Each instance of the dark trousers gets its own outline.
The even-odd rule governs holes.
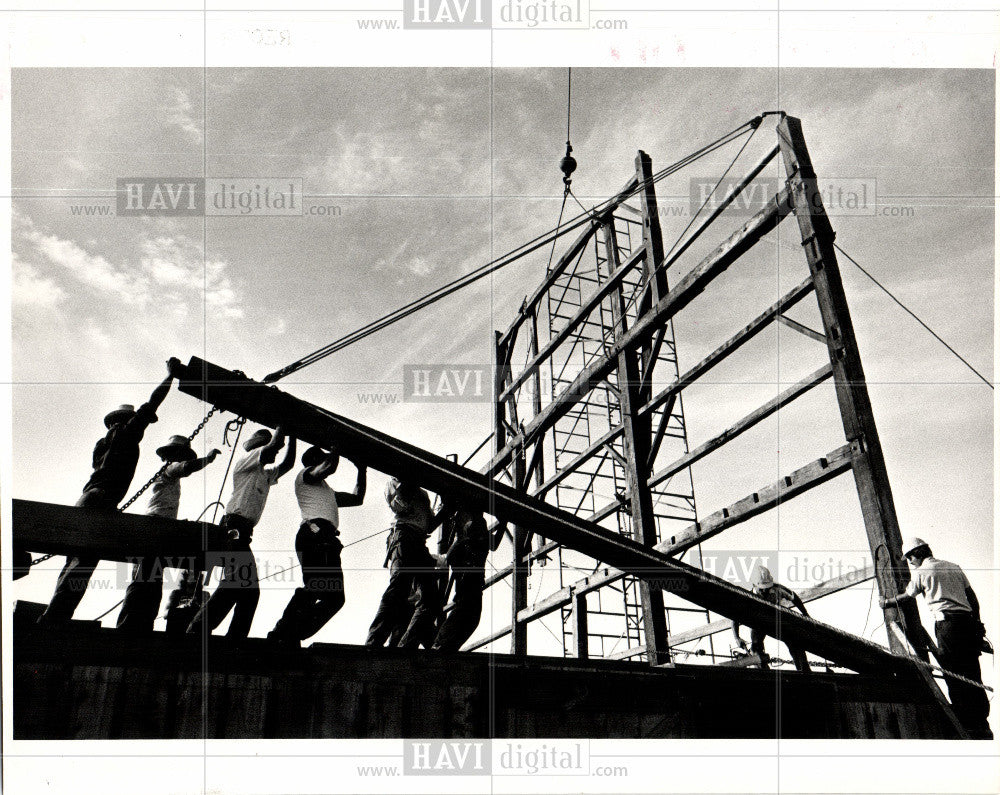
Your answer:
[[[769,668],[764,647],[764,642],[765,634],[755,629],[751,629],[751,651],[757,654],[761,657],[761,661],[762,668]],[[810,668],[805,651],[799,647],[787,646],[791,658],[795,666],[796,670],[803,672],[810,672]]]
[[[433,648],[445,651],[458,651],[464,642],[469,639],[480,623],[482,608],[482,595],[485,579],[481,565],[478,570],[466,571],[457,570],[454,579],[455,590],[452,610],[447,613],[438,631]]]
[[[369,647],[382,647],[398,627],[406,626],[397,644],[403,648],[429,647],[434,639],[435,623],[440,612],[440,592],[434,560],[426,548],[426,536],[418,530],[404,525],[391,530],[388,542],[387,561],[390,571],[390,579],[370,628],[366,643]],[[411,592],[413,603],[412,614],[410,604]]]
[[[51,624],[69,621],[85,594],[91,577],[100,559],[85,556],[67,557],[63,568],[59,575],[54,593],[47,608],[38,620],[38,624]],[[84,492],[77,502],[76,506],[99,510],[113,511],[118,504],[101,489],[92,489]]]
[[[226,514],[220,523],[222,527],[236,532],[238,537],[230,540],[226,551],[216,563],[224,570],[218,586],[204,606],[198,612],[188,629],[188,633],[200,633],[204,625],[210,633],[224,620],[232,609],[233,615],[227,634],[231,638],[246,638],[249,633],[260,595],[257,569],[255,559],[250,547],[253,526],[246,518],[232,514]]]
[[[176,636],[184,634],[192,621],[204,603],[204,576],[202,572],[189,569],[184,569],[181,574],[178,587],[169,594],[166,611],[166,631],[168,635]]]
[[[981,683],[981,674],[979,661],[982,637],[979,630],[979,624],[971,614],[965,613],[950,614],[946,619],[935,623],[935,632],[940,653],[939,661],[942,668]],[[989,703],[985,691],[970,684],[946,679],[950,701],[956,716],[973,739],[993,739],[987,722]]]
[[[162,596],[163,569],[161,561],[156,558],[144,558],[133,565],[131,581],[127,587],[124,601],[118,615],[117,628],[124,631],[143,634],[152,632]]]
[[[295,547],[302,571],[303,586],[296,589],[281,617],[268,637],[273,639],[304,640],[316,634],[345,604],[344,583],[341,561],[341,552],[343,546],[338,537],[338,531],[329,521],[318,519],[301,524],[296,536]]]

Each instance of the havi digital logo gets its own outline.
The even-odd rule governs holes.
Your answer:
[[[463,29],[490,28],[492,21],[491,0],[404,0],[404,14],[403,27],[415,29]]]

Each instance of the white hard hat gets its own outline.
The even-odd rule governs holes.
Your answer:
[[[927,542],[918,537],[910,537],[903,542],[902,553],[904,557],[920,547],[924,546],[928,546]]]
[[[754,574],[753,583],[753,587],[757,589],[764,589],[772,587],[774,584],[774,579],[769,569],[763,566],[758,566]]]

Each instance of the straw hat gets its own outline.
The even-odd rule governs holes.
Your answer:
[[[136,414],[135,409],[133,405],[127,404],[123,404],[105,416],[104,421],[106,427],[110,429],[114,425],[128,420]]]
[[[179,435],[172,435],[167,444],[157,449],[156,452],[163,460],[170,462],[178,462],[194,460],[197,457],[195,451],[191,448],[189,440],[185,436]]]

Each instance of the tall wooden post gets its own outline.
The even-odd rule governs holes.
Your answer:
[[[834,247],[835,235],[826,213],[799,119],[785,116],[777,127],[779,144],[788,178],[792,202],[808,264],[812,274],[835,380],[836,392],[845,433],[853,452],[853,471],[859,495],[867,536],[876,570],[876,578],[881,596],[895,595],[905,587],[909,574],[900,556],[902,542],[887,472]],[[901,611],[907,635],[925,660],[927,646],[923,641],[916,607],[911,601]],[[885,611],[889,646],[895,653],[905,653],[905,645],[888,629],[898,613],[894,607]]]
[[[639,399],[640,370],[636,354],[624,350],[618,357],[619,402],[622,419],[627,482],[634,539],[647,546],[654,546],[658,542],[651,491],[648,484],[650,474],[648,461],[651,438],[651,424],[649,418],[639,416],[638,409],[644,403]],[[653,666],[669,662],[669,650],[664,603],[662,590],[642,580],[639,584],[643,629],[647,658]],[[618,336],[628,331],[623,292],[620,285],[612,296],[612,311]],[[613,221],[609,221],[603,229],[609,268],[613,271],[620,267],[618,249]]]
[[[511,654],[527,654],[527,625],[517,621],[518,612],[527,607],[527,563],[524,559],[527,533],[522,526],[514,525],[512,536],[513,547],[512,556],[513,563],[512,580],[511,624],[514,628],[512,633]],[[506,402],[501,396],[510,379],[509,354],[514,342],[513,338],[505,342],[500,333],[496,331],[494,388],[495,448],[499,454],[508,440],[504,421],[506,414]],[[526,464],[524,449],[518,449],[512,463],[513,484],[516,489],[524,489]]]

